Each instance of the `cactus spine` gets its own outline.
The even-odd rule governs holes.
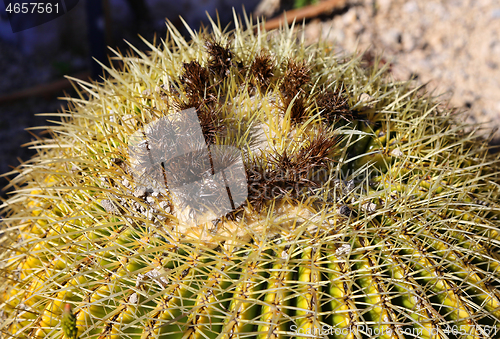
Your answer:
[[[150,53],[134,49],[127,57],[116,53],[124,69],[108,69],[109,77],[100,83],[80,82],[80,98],[70,98],[50,139],[33,142],[39,154],[19,168],[11,183],[18,191],[2,205],[6,216],[2,223],[2,278],[0,289],[0,328],[3,334],[19,338],[179,338],[284,338],[288,337],[383,338],[494,338],[500,325],[499,158],[487,152],[487,141],[477,136],[478,126],[465,126],[453,112],[412,84],[391,81],[384,69],[364,67],[360,57],[339,58],[323,43],[305,47],[290,27],[267,33],[248,21],[236,21],[236,30],[226,33],[215,23],[210,32],[192,32],[188,42],[169,24],[169,38],[159,47],[147,42]],[[232,201],[245,201],[219,216],[210,214],[224,196],[208,174],[224,173],[224,183],[234,185]],[[161,153],[173,151],[164,131],[181,132],[183,152],[176,159],[163,159]],[[198,127],[183,123],[182,113],[195,113],[203,139],[191,137]],[[184,184],[201,182],[195,191],[172,193]],[[161,159],[157,162],[147,160],[157,150]]]

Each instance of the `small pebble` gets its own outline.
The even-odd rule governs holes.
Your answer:
[[[344,244],[337,248],[337,249],[335,253],[336,256],[344,256],[350,253],[351,249],[351,246],[348,244]]]
[[[127,188],[131,188],[130,182],[126,179],[126,178],[121,181],[123,182],[121,182],[123,186]]]
[[[494,19],[500,19],[500,8],[496,8],[491,11],[491,18]]]
[[[101,201],[101,205],[106,211],[107,212],[113,214],[118,214],[119,212],[118,210],[111,200],[103,200]]]
[[[137,293],[133,293],[130,297],[129,299],[129,303],[133,305],[136,305],[137,303],[138,298]]]
[[[395,157],[399,157],[403,156],[403,152],[400,149],[396,148],[397,149],[393,149],[390,153],[391,156]]]
[[[361,206],[362,209],[367,212],[370,213],[374,212],[376,209],[376,204],[369,202],[366,203],[362,205]]]
[[[418,6],[417,2],[413,1],[409,1],[403,5],[403,10],[408,13],[413,13],[418,11]]]
[[[143,198],[146,194],[146,188],[143,187],[139,187],[134,191],[133,195],[138,198]]]
[[[160,208],[161,208],[167,212],[167,208],[169,213],[170,209],[170,205],[169,202],[165,201],[161,201],[159,204]]]

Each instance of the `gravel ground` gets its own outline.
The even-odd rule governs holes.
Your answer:
[[[500,127],[500,2],[496,0],[428,0],[424,1],[392,0],[363,0],[355,2],[348,0],[348,6],[342,13],[331,18],[314,19],[307,24],[305,31],[307,41],[312,42],[321,37],[336,44],[339,50],[349,52],[369,50],[376,54],[382,53],[385,59],[391,63],[391,71],[396,80],[406,80],[412,77],[427,85],[427,89],[437,94],[443,94],[452,106],[468,111],[470,122],[492,122],[491,126]],[[495,135],[496,143],[500,142],[500,132]]]

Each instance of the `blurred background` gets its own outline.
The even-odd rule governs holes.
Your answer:
[[[123,39],[146,51],[146,46],[138,37],[138,33],[151,42],[156,33],[157,40],[166,36],[165,19],[169,20],[185,33],[179,15],[194,29],[208,24],[207,13],[214,17],[218,14],[222,25],[231,24],[233,7],[239,14],[244,10],[253,17],[265,17],[269,28],[276,27],[286,10],[288,19],[296,18],[299,23],[305,22],[304,31],[307,44],[322,39],[333,43],[335,53],[365,52],[365,59],[369,64],[379,55],[383,55],[381,62],[389,65],[392,76],[397,80],[415,79],[436,94],[441,94],[455,107],[469,112],[469,121],[487,123],[492,126],[500,126],[500,2],[495,0],[267,0],[72,0],[76,5],[65,14],[51,21],[13,34],[3,3],[0,2],[0,149],[0,173],[5,173],[31,157],[35,151],[19,147],[35,138],[24,129],[34,126],[46,125],[47,117],[36,117],[35,113],[55,113],[66,103],[58,98],[66,93],[74,95],[71,85],[63,76],[68,75],[85,79],[97,79],[102,71],[91,56],[106,62],[106,44],[125,53],[128,48]],[[0,187],[4,187],[8,181],[0,177]],[[496,133],[495,142],[500,141],[500,134]],[[43,131],[32,131],[39,135]]]

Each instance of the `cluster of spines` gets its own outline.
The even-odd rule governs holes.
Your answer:
[[[311,70],[305,61],[298,62],[291,59],[287,60],[279,78],[275,76],[278,68],[269,52],[264,51],[258,52],[252,62],[241,61],[228,45],[208,39],[204,45],[208,57],[205,66],[194,60],[183,64],[176,88],[181,88],[184,94],[177,107],[181,110],[195,107],[207,145],[215,144],[217,138],[223,138],[226,131],[221,112],[225,101],[220,92],[227,81],[235,81],[243,86],[247,86],[253,96],[258,92],[262,95],[277,92],[283,105],[276,103],[277,107],[283,107],[283,112],[278,114],[289,114],[290,121],[294,124],[299,124],[307,120],[315,102],[316,110],[320,112],[324,125],[315,137],[310,137],[309,143],[293,156],[285,149],[283,153],[270,158],[269,161],[254,160],[246,166],[248,189],[252,191],[247,202],[260,209],[266,200],[287,196],[298,199],[301,192],[321,186],[321,182],[310,181],[306,174],[319,169],[328,170],[327,159],[331,160],[332,152],[337,140],[330,128],[341,119],[350,120],[352,115],[344,93],[336,90],[327,90],[311,96],[312,81]],[[194,164],[197,157],[194,153],[190,163],[186,158],[186,164]],[[301,187],[294,192],[287,191],[287,187]],[[319,149],[321,155],[313,154]],[[229,74],[233,78],[227,80]]]

